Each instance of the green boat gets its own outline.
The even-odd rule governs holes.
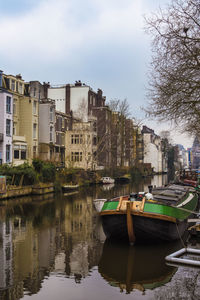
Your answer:
[[[136,242],[171,241],[179,239],[184,233],[187,228],[187,220],[193,213],[197,207],[198,201],[198,195],[195,189],[191,187],[172,184],[164,187],[153,189],[151,193],[141,193],[118,197],[110,200],[105,201],[100,213],[103,229],[105,234],[108,239],[121,240],[128,240],[132,245]]]

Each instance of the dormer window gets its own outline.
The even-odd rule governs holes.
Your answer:
[[[15,80],[12,79],[11,82],[11,90],[14,91],[15,91]]]
[[[22,94],[22,83],[19,83],[18,88],[20,94]]]

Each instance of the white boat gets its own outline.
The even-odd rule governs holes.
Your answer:
[[[113,178],[109,177],[102,177],[101,180],[102,183],[105,184],[111,184],[115,182],[115,180]]]
[[[108,199],[95,199],[93,200],[96,211],[99,212],[101,211],[104,204],[104,202]]]
[[[67,185],[63,185],[62,188],[63,191],[70,191],[75,190],[79,188],[79,185],[77,184],[71,185],[73,184],[65,184]]]

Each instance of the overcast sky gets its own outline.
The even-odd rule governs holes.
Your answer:
[[[132,115],[155,130],[158,135],[161,129],[167,129],[165,124],[157,124],[144,119],[144,112],[139,108],[147,103],[145,88],[148,84],[147,75],[151,56],[150,37],[144,33],[144,15],[149,15],[160,7],[165,7],[171,0],[0,0],[0,34],[1,38],[0,55],[0,68],[7,74],[15,75],[20,73],[25,81],[37,80],[41,82],[48,81],[52,84],[74,83],[76,80],[80,80],[95,90],[101,87],[107,100],[114,99],[127,99],[130,104]],[[185,147],[191,145],[191,139],[176,134],[174,138],[175,142],[182,143]]]

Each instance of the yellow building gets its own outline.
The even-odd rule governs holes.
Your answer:
[[[33,158],[38,156],[38,102],[39,102],[38,98],[29,96],[29,84],[26,84],[20,75],[12,76],[14,75],[7,75],[3,74],[3,87],[8,90],[13,94],[13,164],[18,165],[23,163],[27,160],[30,164]]]
[[[82,168],[86,170],[89,169],[95,170],[97,166],[96,156],[97,148],[97,134],[96,129],[94,126],[96,119],[95,117],[90,117],[90,120],[87,122],[74,122],[72,126],[72,130],[66,132],[66,141],[65,146],[66,144],[65,150],[66,156],[66,166],[69,167]]]

